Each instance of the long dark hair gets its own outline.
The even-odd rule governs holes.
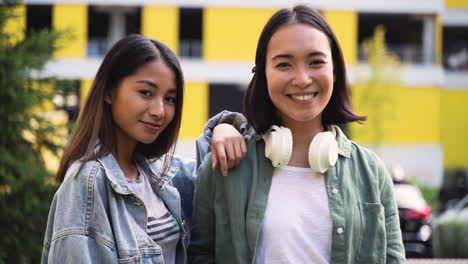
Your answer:
[[[115,147],[116,142],[115,127],[111,112],[110,104],[105,103],[104,98],[117,88],[124,78],[135,73],[140,67],[150,62],[161,60],[176,74],[176,96],[175,115],[166,129],[159,135],[155,141],[149,144],[138,143],[134,152],[140,154],[149,159],[158,158],[169,152],[173,153],[174,149],[170,148],[175,144],[180,127],[183,99],[183,74],[176,55],[164,44],[141,35],[134,34],[126,37],[117,42],[106,55],[97,73],[86,100],[81,110],[62,157],[56,177],[57,181],[62,182],[69,166],[77,160],[84,162],[102,157],[110,153]],[[172,155],[166,155],[166,169],[169,162]]]
[[[319,12],[305,5],[298,5],[292,8],[285,8],[278,11],[272,16],[263,29],[257,46],[254,71],[254,74],[244,97],[244,112],[249,122],[259,134],[265,133],[272,125],[281,125],[281,121],[276,114],[276,109],[269,96],[268,91],[266,75],[266,55],[269,42],[274,33],[282,26],[295,23],[300,23],[309,25],[322,32],[327,36],[330,44],[335,77],[336,77],[331,98],[324,110],[322,116],[322,121],[324,125],[337,124],[344,124],[355,121],[362,122],[366,120],[366,116],[359,116],[352,111],[350,96],[350,91],[347,79],[345,64],[341,49],[336,37],[331,28]]]

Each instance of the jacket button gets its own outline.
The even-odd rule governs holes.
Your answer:
[[[338,189],[337,188],[333,188],[332,191],[333,194],[337,194],[338,193]]]
[[[338,227],[340,228],[336,228],[338,229],[336,230],[338,234],[342,234],[344,231],[345,230],[341,227]]]

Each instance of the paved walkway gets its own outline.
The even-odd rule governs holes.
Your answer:
[[[408,259],[406,263],[409,264],[468,264],[468,259]]]

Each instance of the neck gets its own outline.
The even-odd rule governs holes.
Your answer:
[[[303,122],[297,122],[285,123],[284,125],[288,127],[291,131],[293,138],[293,146],[291,158],[289,164],[291,166],[304,167],[309,168],[310,166],[308,161],[308,157],[309,147],[315,135],[319,133],[324,131],[324,127],[321,122],[321,119],[317,122]]]
[[[136,142],[133,140],[129,140],[128,137],[122,134],[121,131],[117,131],[116,136],[116,142],[114,150],[112,152],[116,159],[125,176],[129,178],[135,179],[138,178],[138,172],[133,158],[133,154],[136,147]]]
[[[292,134],[293,138],[294,145],[300,146],[305,144],[307,147],[315,136],[317,134],[324,131],[325,129],[321,122],[321,119],[317,122],[288,122],[284,124],[284,125],[290,129]]]

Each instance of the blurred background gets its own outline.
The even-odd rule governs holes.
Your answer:
[[[42,246],[42,235],[50,199],[55,189],[52,178],[68,133],[88,92],[95,74],[106,52],[117,40],[130,33],[139,33],[166,43],[180,58],[186,81],[183,118],[177,149],[178,154],[188,157],[195,156],[195,142],[208,118],[223,110],[242,111],[242,96],[252,76],[256,46],[262,27],[276,10],[298,3],[290,0],[197,0],[143,0],[135,1],[113,0],[26,0],[12,7],[4,0],[1,6],[0,100],[2,105],[0,111],[2,134],[0,161],[0,203],[4,238],[0,238],[0,262],[34,263]],[[468,85],[468,0],[318,0],[301,2],[319,9],[335,31],[343,50],[353,94],[353,102],[356,113],[369,116],[365,125],[351,125],[344,128],[350,138],[375,150],[385,161],[394,179],[400,210],[400,218],[408,256],[423,257],[467,257],[468,239],[468,201],[463,200],[468,190]],[[30,256],[18,258],[26,240],[31,245]],[[11,113],[16,112],[23,122],[14,129],[16,120]],[[21,97],[26,104],[7,108]],[[25,158],[26,152],[34,154],[31,159]],[[38,170],[26,170],[35,164]],[[449,210],[452,216],[441,218]],[[441,234],[454,233],[447,239]]]

